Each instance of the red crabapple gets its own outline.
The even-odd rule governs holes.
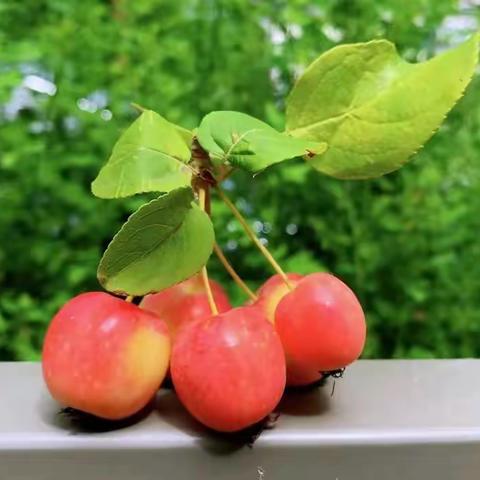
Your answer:
[[[170,351],[170,342],[166,323],[153,314],[123,300],[102,292],[91,292],[76,296],[65,304],[51,321],[43,345],[42,363],[44,379],[51,394],[59,403],[107,419],[123,419],[144,408],[158,389],[164,378],[168,367]]]
[[[187,280],[166,289],[158,293],[146,295],[140,303],[140,307],[144,309],[156,314],[166,322],[173,340],[177,333],[185,324],[198,319],[202,319],[211,316],[211,311],[201,275],[195,275]],[[230,310],[231,306],[228,298],[221,285],[213,280],[209,280],[213,295],[219,312],[224,312]]]
[[[323,372],[336,370],[344,367],[356,360],[360,355],[364,346],[366,335],[366,326],[364,314],[361,305],[352,290],[344,283],[333,275],[325,273],[316,273],[306,276],[297,283],[293,291],[286,294],[278,304],[275,315],[275,325],[282,341],[288,364],[294,364],[312,371]]]
[[[275,319],[275,311],[277,306],[280,301],[290,290],[286,283],[279,274],[271,276],[258,290],[257,293],[258,298],[255,303],[255,305],[262,309],[268,320],[274,323]],[[296,285],[303,277],[302,275],[293,273],[286,274],[289,281],[292,286]]]
[[[271,276],[257,291],[258,298],[254,305],[260,308],[271,322],[275,323],[275,312],[278,304],[286,294],[290,292],[289,288],[282,277],[278,274]],[[286,386],[304,386],[316,382],[322,377],[321,373],[315,370],[291,364],[287,362]],[[287,277],[291,285],[295,286],[304,276],[296,273],[286,273]]]
[[[258,308],[251,306],[243,306],[203,320],[199,320],[188,324],[178,334],[172,351],[171,374],[175,389],[182,403],[195,418],[212,429],[224,432],[237,431],[259,422],[275,408],[281,397],[285,386],[285,360],[281,343],[275,330]]]
[[[287,364],[287,379],[286,384],[288,387],[292,387],[307,386],[319,381],[323,375],[316,370],[294,365],[293,363]]]

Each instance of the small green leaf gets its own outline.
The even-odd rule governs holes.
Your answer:
[[[445,116],[462,95],[474,72],[478,53],[478,35],[474,36],[464,43],[423,63],[410,64],[399,57],[393,44],[384,40],[336,47],[321,56],[311,64],[297,82],[287,101],[287,132],[296,137],[328,142],[328,149],[324,156],[314,158],[309,162],[319,171],[338,178],[363,178],[376,177],[400,168],[432,135],[442,122]]]
[[[143,295],[161,290],[192,276],[207,262],[213,248],[214,236],[213,226],[207,214],[199,209],[193,202],[193,191],[189,188],[178,188],[144,205],[132,215],[115,236],[105,252],[100,262],[97,274],[100,282],[105,289],[111,292],[132,295]]]
[[[209,153],[213,163],[217,165],[228,163],[254,173],[262,170],[273,164],[296,157],[306,155],[317,155],[323,153],[326,148],[326,143],[294,138],[288,135],[277,131],[267,124],[246,114],[232,111],[217,111],[209,114],[204,117],[198,129],[198,140],[201,146]]]
[[[191,169],[187,164],[190,158],[190,149],[186,142],[187,135],[178,133],[178,127],[172,124],[153,111],[145,110],[135,122],[125,131],[116,144],[108,161],[92,184],[92,192],[99,198],[116,198],[125,197],[139,193],[155,191],[166,192],[176,188],[189,185],[191,180]]]

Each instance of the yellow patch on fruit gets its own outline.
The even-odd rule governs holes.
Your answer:
[[[275,312],[278,304],[285,295],[290,292],[289,287],[284,283],[279,285],[273,290],[268,299],[265,303],[265,313],[268,319],[271,323],[275,323]]]
[[[135,382],[136,386],[140,390],[144,388],[159,386],[166,374],[168,368],[171,348],[168,336],[152,329],[148,328],[139,328],[132,336],[126,346],[125,356],[126,368],[128,376]]]

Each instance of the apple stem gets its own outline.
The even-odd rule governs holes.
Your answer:
[[[203,266],[201,272],[203,282],[205,290],[211,311],[213,315],[218,315],[218,309],[214,299],[209,280],[208,276],[208,272],[206,266]],[[206,211],[206,199],[207,195],[206,188],[200,187],[198,190],[198,197],[200,209],[203,211]]]
[[[128,295],[125,299],[125,301],[131,303],[133,301],[134,297],[133,295]]]
[[[202,278],[207,297],[211,311],[213,315],[218,315],[218,309],[215,302],[211,288],[208,276],[207,268],[204,266],[201,271]]]
[[[276,261],[266,247],[261,242],[240,212],[226,195],[221,188],[217,185],[216,189],[219,195],[222,200],[232,212],[235,217],[242,226],[248,236],[257,247],[276,272],[282,279],[289,289],[293,291],[293,287],[284,271]]]
[[[230,263],[223,253],[219,245],[215,241],[214,246],[214,250],[217,256],[224,267],[237,285],[251,300],[256,301],[257,297],[255,294],[241,278]],[[205,210],[208,215],[211,216],[211,205],[210,190],[207,184],[204,188],[205,196]],[[199,197],[199,203],[200,201],[200,195]]]
[[[255,301],[258,299],[257,295],[253,292],[237,273],[231,264],[225,256],[222,250],[219,245],[215,241],[214,246],[214,251],[217,256],[224,267],[237,285],[251,300]]]

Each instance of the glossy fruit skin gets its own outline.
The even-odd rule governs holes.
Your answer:
[[[158,293],[146,295],[140,304],[141,308],[150,311],[166,321],[173,341],[179,329],[180,329],[186,324],[194,320],[206,318],[211,316],[211,311],[201,276],[195,275],[189,279],[166,289]],[[228,311],[232,308],[227,295],[221,285],[210,279],[209,281],[217,307],[220,313]]]
[[[257,292],[258,299],[254,304],[262,309],[270,322],[275,323],[275,312],[278,304],[286,294],[291,291],[280,275],[276,274],[271,277],[261,286]],[[323,375],[317,371],[297,365],[291,363],[287,363],[286,385],[294,387],[308,385],[318,381]],[[286,273],[291,285],[294,286],[305,276],[295,273]]]
[[[164,378],[168,367],[170,351],[170,341],[166,324],[158,317],[118,298],[103,292],[90,292],[76,296],[64,305],[52,320],[45,337],[42,356],[42,365],[44,378],[51,395],[60,403],[103,418],[114,420],[128,417],[142,409],[154,395]]]
[[[298,366],[290,362],[291,363],[287,363],[287,379],[286,383],[287,387],[295,387],[306,386],[317,382],[321,379],[323,375],[319,372],[315,370],[309,369],[306,367]]]
[[[285,358],[279,338],[271,324],[258,309],[252,306],[246,306],[233,309],[225,313],[188,324],[179,333],[173,348],[171,364],[171,375],[178,397],[190,413],[203,424],[217,431],[230,432],[241,430],[260,421],[276,407],[282,395],[285,385]]]
[[[277,306],[280,301],[290,290],[286,283],[278,273],[272,276],[258,289],[257,294],[258,299],[256,300],[255,305],[262,309],[270,322],[274,323],[275,319],[275,311]],[[302,275],[295,273],[286,273],[287,277],[292,285],[295,286],[303,277]]]
[[[355,295],[349,287],[335,276],[325,273],[315,273],[304,277],[296,286],[294,290],[284,296],[277,307],[275,315],[275,325],[281,339],[289,363],[319,372],[333,371],[344,367],[356,360],[360,355],[363,349],[366,337],[366,326],[364,314],[361,306]]]

